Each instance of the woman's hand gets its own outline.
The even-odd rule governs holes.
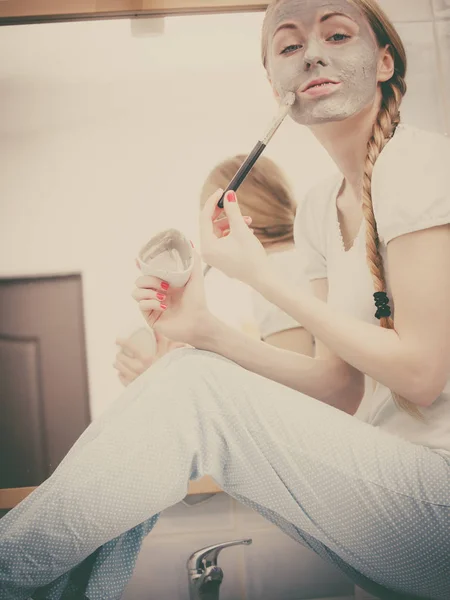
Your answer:
[[[268,267],[267,255],[262,245],[249,227],[251,218],[242,216],[234,192],[227,192],[224,201],[224,210],[218,208],[217,204],[223,192],[219,190],[207,200],[200,217],[200,228],[202,256],[206,263],[220,270],[230,277],[251,285],[264,275],[265,271]],[[225,218],[219,218],[225,212]]]
[[[172,341],[161,334],[155,331],[156,351],[154,354],[148,354],[139,349],[137,345],[130,340],[120,338],[116,340],[116,344],[121,348],[117,354],[114,366],[118,371],[119,379],[124,386],[128,385],[138,377],[152,365],[166,354],[177,348],[185,347],[186,344]]]
[[[167,283],[155,277],[149,276],[142,276],[137,279],[136,286],[132,294],[133,298],[137,301],[142,314],[148,325],[154,330],[156,334],[160,334],[173,341],[195,346],[194,340],[207,326],[212,315],[207,310],[200,256],[193,250],[194,266],[188,283],[182,288],[174,288]]]

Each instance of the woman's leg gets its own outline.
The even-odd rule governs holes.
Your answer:
[[[449,465],[437,454],[389,435],[306,396],[247,371],[214,354],[193,350],[177,350],[150,369],[98,422],[92,423],[51,478],[0,522],[0,600],[27,598],[12,586],[21,586],[26,591],[48,584],[71,570],[99,547],[110,543],[110,555],[121,562],[119,571],[128,578],[138,551],[127,556],[126,546],[120,547],[130,529],[144,527],[151,517],[185,497],[189,480],[209,473],[227,493],[252,506],[293,536],[323,549],[369,579],[398,591],[438,600],[450,597],[450,580],[448,562],[450,552]],[[93,600],[118,599],[126,582],[111,579],[99,560],[94,566],[86,595]]]

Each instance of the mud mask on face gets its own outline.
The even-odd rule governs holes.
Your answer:
[[[268,67],[269,75],[276,90],[282,96],[288,91],[296,91],[297,99],[289,114],[297,123],[308,125],[343,120],[359,112],[374,99],[377,87],[377,70],[378,46],[368,23],[358,9],[346,0],[287,0],[280,2],[269,18]],[[338,83],[305,92],[300,91],[310,82],[321,77]],[[295,24],[298,28],[292,31],[285,29],[274,35],[278,27],[286,23]],[[320,22],[324,14],[339,13],[347,16],[335,16]]]

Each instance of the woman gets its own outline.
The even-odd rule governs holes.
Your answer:
[[[244,213],[251,218],[252,229],[266,251],[275,268],[280,270],[292,284],[307,286],[307,281],[294,244],[294,222],[297,206],[283,172],[272,160],[262,156],[255,165],[240,188],[239,197],[239,204]],[[294,319],[255,291],[251,289],[251,298],[254,317],[262,340],[271,345],[311,356],[315,353],[312,336]],[[137,345],[132,338],[116,340],[119,348],[114,364],[122,385],[128,385],[159,359],[182,344],[169,340],[155,331],[156,353],[144,351],[144,344]],[[200,196],[200,207],[204,207],[208,198],[219,188],[225,188],[245,159],[245,155],[238,155],[221,162],[214,167],[203,184]],[[149,339],[148,347],[152,348],[153,344]]]
[[[307,281],[294,244],[294,222],[297,206],[286,178],[280,168],[270,159],[264,156],[260,157],[239,189],[239,205],[244,214],[250,217],[252,230],[266,251],[274,267],[286,276],[293,285],[297,284],[307,287]],[[299,325],[297,321],[252,289],[252,302],[254,315],[262,340],[269,344],[311,356],[315,353],[311,334]],[[225,189],[245,159],[245,155],[238,155],[221,162],[212,169],[203,186],[200,197],[201,209],[205,206],[208,198],[219,188]]]
[[[58,598],[70,571],[89,555],[94,567],[85,592],[88,598],[119,598],[143,538],[152,528],[160,511],[184,498],[189,479],[210,473],[227,493],[257,510],[289,534],[341,568],[362,587],[381,596],[441,600],[450,597],[449,557],[450,553],[450,222],[449,140],[398,124],[406,65],[403,47],[394,29],[373,0],[286,0],[271,3],[263,27],[263,60],[276,96],[296,89],[292,119],[308,126],[334,159],[342,175],[317,187],[305,201],[297,221],[299,242],[309,257],[309,273],[317,298],[287,284],[271,267],[264,249],[243,220],[233,192],[224,204],[231,234],[216,237],[219,191],[209,199],[200,219],[204,261],[245,282],[297,320],[316,337],[318,350],[315,359],[270,346],[223,325],[207,311],[198,256],[193,275],[184,290],[168,290],[162,306],[155,296],[168,286],[149,277],[139,277],[134,295],[144,315],[163,335],[196,347],[172,352],[129,386],[119,400],[82,435],[53,476],[0,522],[0,560],[1,598],[24,598],[51,581],[47,597]],[[364,396],[364,374],[378,383]]]

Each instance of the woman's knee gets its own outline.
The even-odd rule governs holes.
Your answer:
[[[231,384],[230,376],[233,369],[241,369],[236,364],[214,353],[192,348],[184,348],[175,350],[156,363],[156,367],[161,361],[160,368],[160,372],[163,377],[175,385],[179,384],[187,390],[192,389],[203,388],[206,383],[213,393],[216,389],[227,383]]]

